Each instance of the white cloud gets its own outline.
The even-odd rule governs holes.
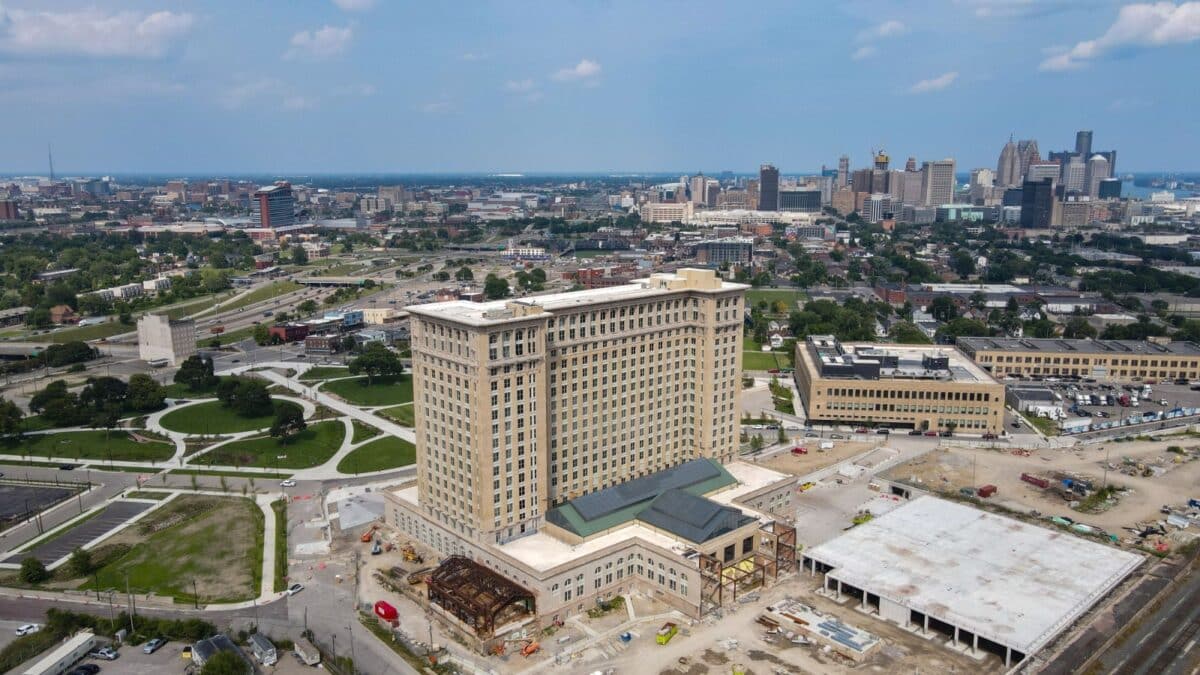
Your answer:
[[[286,97],[283,102],[283,108],[286,110],[302,110],[312,108],[316,103],[315,99],[299,95]]]
[[[868,45],[858,47],[851,55],[851,59],[857,61],[866,59],[875,55],[878,51],[876,47]]]
[[[958,76],[958,71],[951,71],[936,77],[919,81],[910,88],[910,93],[925,93],[939,91],[947,88],[957,80]]]
[[[858,34],[858,41],[865,41],[893,36],[901,34],[907,31],[905,24],[897,20],[887,20],[877,25],[862,31]]]
[[[490,59],[489,54],[477,52],[466,52],[460,55],[460,60],[469,62],[484,61]]]
[[[536,83],[531,79],[526,78],[521,80],[512,80],[505,82],[504,88],[507,91],[515,93],[525,93],[533,91],[536,87]]]
[[[345,11],[365,11],[373,8],[376,4],[376,0],[333,0],[334,4],[341,9]]]
[[[1125,5],[1120,9],[1117,18],[1104,34],[1098,38],[1079,42],[1065,52],[1046,58],[1038,68],[1044,71],[1060,71],[1077,69],[1108,53],[1124,49],[1149,48],[1188,43],[1200,40],[1200,2],[1187,2],[1177,5],[1170,2]]]
[[[420,111],[427,114],[440,114],[448,112],[452,109],[452,105],[448,101],[442,100],[427,102],[419,106]]]
[[[572,67],[560,69],[553,75],[554,79],[561,81],[590,81],[597,77],[601,72],[602,68],[598,62],[584,58]]]
[[[280,109],[291,111],[308,109],[316,106],[318,99],[314,97],[300,94],[291,86],[280,79],[268,77],[252,78],[243,77],[217,97],[218,104],[228,110],[236,110],[251,104],[276,103]]]
[[[357,84],[345,85],[337,87],[332,91],[340,96],[354,96],[369,97],[374,95],[379,91],[375,85],[367,83]]]
[[[0,51],[20,55],[76,55],[97,57],[157,58],[163,56],[171,44],[191,30],[195,22],[192,14],[163,11],[147,13],[133,11],[107,12],[93,8],[70,11],[41,11],[7,10],[0,5]]]
[[[956,0],[956,3],[961,4],[973,9],[974,16],[985,19],[1022,19],[1042,17],[1071,10],[1089,8],[1094,6],[1094,0]]]
[[[326,25],[314,31],[301,31],[294,34],[290,41],[290,46],[283,56],[288,60],[322,60],[341,54],[348,48],[353,36],[353,29],[348,26],[343,28]]]

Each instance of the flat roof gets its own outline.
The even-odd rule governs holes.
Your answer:
[[[748,285],[722,281],[718,287],[712,288],[684,287],[670,288],[658,287],[650,282],[655,279],[682,280],[680,276],[673,274],[657,274],[652,277],[617,286],[498,300],[482,303],[459,300],[412,305],[406,308],[415,314],[479,325],[489,325],[527,318],[511,316],[506,312],[508,304],[514,302],[526,305],[537,306],[548,312],[578,308],[600,303],[626,301],[688,293],[714,293],[748,289]]]
[[[929,381],[988,384],[999,384],[993,376],[964,354],[952,346],[938,345],[910,345],[886,343],[838,343],[844,352],[840,361],[833,353],[833,345],[827,343],[813,344],[811,340],[822,340],[825,336],[811,336],[802,349],[798,350],[809,370],[821,379],[835,381]],[[814,350],[824,364],[839,363],[866,362],[880,359],[884,356],[894,356],[898,358],[897,368],[881,368],[878,379],[869,379],[854,375],[822,374],[820,364],[814,361]],[[927,356],[938,358],[945,357],[948,361],[948,368],[943,370],[926,370],[922,359]]]
[[[974,351],[1008,351],[1083,354],[1129,355],[1168,356],[1174,355],[1187,356],[1200,356],[1200,346],[1193,342],[1175,341],[1165,344],[1160,344],[1147,341],[1034,338],[964,337],[958,339],[957,343]]]
[[[1061,531],[1045,528],[931,496],[922,496],[808,551],[803,555],[833,567],[828,576],[931,616],[1028,655],[1034,653],[1061,632],[1143,562],[1144,557]]]

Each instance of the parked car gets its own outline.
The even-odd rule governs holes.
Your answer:
[[[875,431],[876,434],[881,435],[890,435],[890,429],[886,428],[880,428]]]
[[[989,432],[982,435],[982,439],[987,440],[992,440],[997,439],[997,435],[994,433]]]
[[[845,438],[845,435],[835,433],[830,435],[830,438],[836,440],[841,440]]]
[[[41,631],[41,624],[31,623],[33,624],[25,624],[17,628],[15,632],[16,636],[23,636],[32,634]]]
[[[117,659],[119,655],[117,651],[110,646],[106,646],[102,648],[94,651],[89,654],[90,657],[110,661]]]
[[[293,479],[286,479],[280,482],[280,487],[293,487],[296,485],[296,481]]]
[[[100,667],[94,664],[87,663],[83,664],[80,664],[70,671],[68,675],[95,675],[100,672]]]
[[[291,584],[286,591],[287,596],[293,596],[301,591],[303,588],[302,584],[296,583]]]
[[[854,433],[859,434],[864,434],[868,433],[868,432],[867,428],[863,427],[859,427],[854,430]]]
[[[166,640],[161,638],[154,638],[146,643],[143,648],[143,654],[152,654],[165,644]]]
[[[936,437],[938,436],[938,432],[933,430],[929,430],[924,432],[924,436],[929,437]]]
[[[907,433],[911,436],[920,436],[922,435],[922,431],[918,429],[913,429]]]

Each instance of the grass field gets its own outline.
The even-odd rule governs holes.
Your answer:
[[[747,305],[752,307],[763,301],[770,303],[777,301],[783,301],[788,304],[788,312],[800,310],[796,303],[807,300],[807,294],[803,291],[796,289],[750,289],[745,294]]]
[[[606,250],[590,250],[574,251],[573,256],[578,259],[588,259],[611,255],[615,255],[619,251],[604,249]]]
[[[412,427],[415,425],[413,404],[407,404],[376,411],[381,415],[390,419],[403,426]]]
[[[231,311],[286,294],[302,288],[301,284],[291,281],[277,281],[252,291],[221,307],[221,311]]]
[[[197,339],[197,345],[201,347],[208,347],[215,338],[221,346],[247,339],[252,337],[255,326],[253,325],[216,335],[209,333],[206,329],[198,332]]]
[[[0,443],[0,448],[5,454],[35,457],[57,457],[87,460],[147,461],[154,462],[168,460],[174,453],[174,445],[157,441],[141,443],[132,439],[127,432],[116,430],[109,432],[102,430],[84,431],[29,435],[20,440],[8,439]]]
[[[777,355],[771,352],[751,351],[747,351],[743,353],[743,370],[760,371],[775,369],[781,367],[776,357]]]
[[[270,427],[274,419],[274,415],[250,418],[241,416],[218,401],[209,401],[204,403],[191,404],[166,414],[161,420],[162,426],[167,429],[183,433],[208,435],[251,431]],[[275,400],[276,406],[282,405],[296,407],[293,403]]]
[[[271,507],[275,518],[275,536],[274,547],[275,551],[274,592],[280,592],[287,588],[287,555],[288,551],[287,540],[287,501],[282,499],[271,503]]]
[[[415,462],[415,446],[405,440],[391,436],[387,436],[362,446],[351,452],[338,463],[337,470],[342,473],[364,473],[406,466]]]
[[[136,524],[122,531],[99,546],[131,546],[126,552],[102,567],[81,587],[88,589],[125,588],[126,573],[133,593],[151,593],[174,598],[179,602],[189,603],[197,596],[201,602],[237,602],[257,597],[261,585],[264,524],[262,511],[250,499],[191,496],[181,496]]]
[[[363,263],[359,262],[348,263],[331,266],[320,271],[317,275],[321,277],[338,276],[357,276],[361,274],[365,271],[365,267]]]
[[[168,475],[190,476],[227,477],[261,479],[274,479],[279,480],[289,478],[294,474],[288,473],[266,472],[254,472],[230,470],[186,469],[176,469],[168,471]]]
[[[394,405],[413,401],[411,376],[403,375],[398,378],[374,377],[374,383],[368,386],[366,376],[330,382],[322,387],[323,392],[336,394],[353,405],[372,406]]]
[[[380,430],[372,426],[363,423],[357,420],[352,420],[353,435],[351,441],[353,443],[359,443],[380,434]]]
[[[340,446],[345,434],[344,424],[340,421],[316,423],[296,435],[285,445],[280,443],[279,439],[265,436],[236,441],[218,447],[193,460],[193,464],[245,467],[296,469],[310,468],[321,465],[334,455]]]
[[[342,377],[346,377],[350,375],[349,369],[345,367],[318,366],[310,369],[300,375],[298,379],[302,381],[316,381]]]
[[[63,343],[75,341],[87,341],[111,337],[118,334],[136,331],[136,324],[123,324],[115,320],[109,322],[60,330],[44,336],[36,336],[40,339],[49,341],[53,343]]]
[[[200,298],[194,298],[188,301],[174,305],[169,308],[160,311],[173,319],[178,319],[197,314],[206,310],[212,307],[221,301],[230,298],[233,293],[227,292],[211,295]]]

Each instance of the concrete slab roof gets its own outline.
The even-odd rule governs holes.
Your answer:
[[[1053,529],[1045,528],[930,496],[923,496],[806,552],[805,556],[833,567],[829,576],[1028,655],[1044,646],[1141,564],[1145,557]]]

